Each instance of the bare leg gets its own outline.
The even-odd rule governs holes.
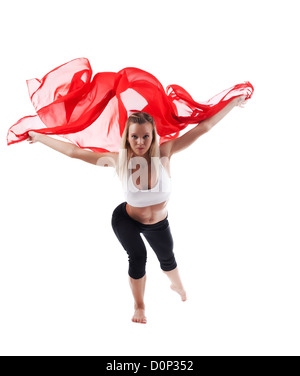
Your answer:
[[[147,322],[145,314],[145,310],[144,297],[146,278],[146,274],[145,276],[139,279],[134,279],[130,277],[129,276],[129,281],[131,289],[133,294],[134,300],[134,307],[135,311],[133,316],[132,319],[133,322],[141,323],[145,323]]]
[[[177,292],[181,297],[182,301],[186,301],[187,299],[185,290],[181,281],[181,280],[177,266],[176,268],[170,271],[164,271],[164,272],[169,278],[172,283],[170,287],[171,287],[171,289]]]

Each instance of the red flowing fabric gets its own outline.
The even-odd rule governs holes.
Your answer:
[[[245,95],[247,99],[251,99],[254,89],[250,82],[241,83],[221,92],[205,102],[196,102],[186,90],[178,85],[168,85],[165,91],[162,85],[155,76],[139,68],[129,67],[123,69],[118,72],[99,72],[92,78],[92,71],[88,58],[78,58],[59,66],[48,73],[41,79],[26,80],[30,98],[37,115],[27,116],[22,118],[9,128],[7,138],[7,145],[26,140],[30,130],[44,134],[62,136],[81,148],[89,149],[96,152],[118,152],[121,138],[127,119],[131,112],[140,111],[148,112],[154,118],[159,136],[159,144],[179,136],[181,131],[190,124],[196,124],[214,115],[227,105],[231,100],[238,96]]]

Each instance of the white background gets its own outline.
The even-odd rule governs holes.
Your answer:
[[[113,0],[107,1],[10,1],[1,3],[1,87],[0,172],[1,176],[0,301],[0,355],[300,355],[299,252],[299,50],[298,1],[202,1],[198,0],[130,1]],[[27,92],[26,79],[42,77],[57,66],[78,57],[88,57],[94,72],[119,70],[128,66],[138,67],[154,74],[165,87],[170,84],[182,85],[197,101],[204,101],[235,84],[249,80],[255,87],[254,95],[244,109],[236,108],[214,128],[185,150],[173,156],[171,163],[173,190],[168,209],[178,265],[188,294],[188,301],[184,303],[169,287],[169,282],[160,270],[154,254],[147,244],[148,254],[146,297],[148,325],[132,324],[133,302],[127,276],[127,256],[114,234],[110,222],[113,209],[124,200],[120,184],[112,169],[99,167],[69,158],[41,144],[18,143],[6,146],[7,129],[23,116],[35,114]]]

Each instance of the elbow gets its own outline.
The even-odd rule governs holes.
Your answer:
[[[209,121],[205,121],[203,125],[202,124],[203,128],[203,132],[205,133],[209,131],[213,126],[213,124]]]
[[[198,136],[202,136],[200,135],[204,134],[210,130],[213,126],[213,124],[211,122],[207,121],[203,121],[201,122],[197,125],[198,131],[199,129],[198,134]]]
[[[77,154],[78,148],[78,147],[74,145],[70,145],[73,147],[71,147],[69,152],[68,155],[71,158],[77,158],[78,152]]]

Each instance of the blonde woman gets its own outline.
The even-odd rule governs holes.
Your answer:
[[[69,143],[54,139],[46,135],[31,131],[27,140],[31,143],[39,142],[72,158],[80,159],[86,162],[102,166],[109,166],[115,168],[123,184],[126,200],[114,209],[111,220],[112,227],[115,234],[128,255],[129,263],[129,280],[134,300],[134,313],[131,321],[138,323],[146,323],[144,296],[146,279],[146,248],[141,236],[143,234],[158,258],[162,270],[169,278],[171,282],[171,288],[180,295],[182,301],[187,301],[186,293],[180,277],[173,249],[173,240],[168,220],[167,204],[171,191],[170,162],[172,155],[186,148],[208,131],[236,106],[242,107],[245,102],[246,96],[242,95],[233,99],[218,113],[200,123],[180,137],[166,141],[159,146],[157,132],[154,119],[148,113],[142,112],[133,113],[128,117],[122,137],[119,152],[112,152],[98,153],[86,150]]]

